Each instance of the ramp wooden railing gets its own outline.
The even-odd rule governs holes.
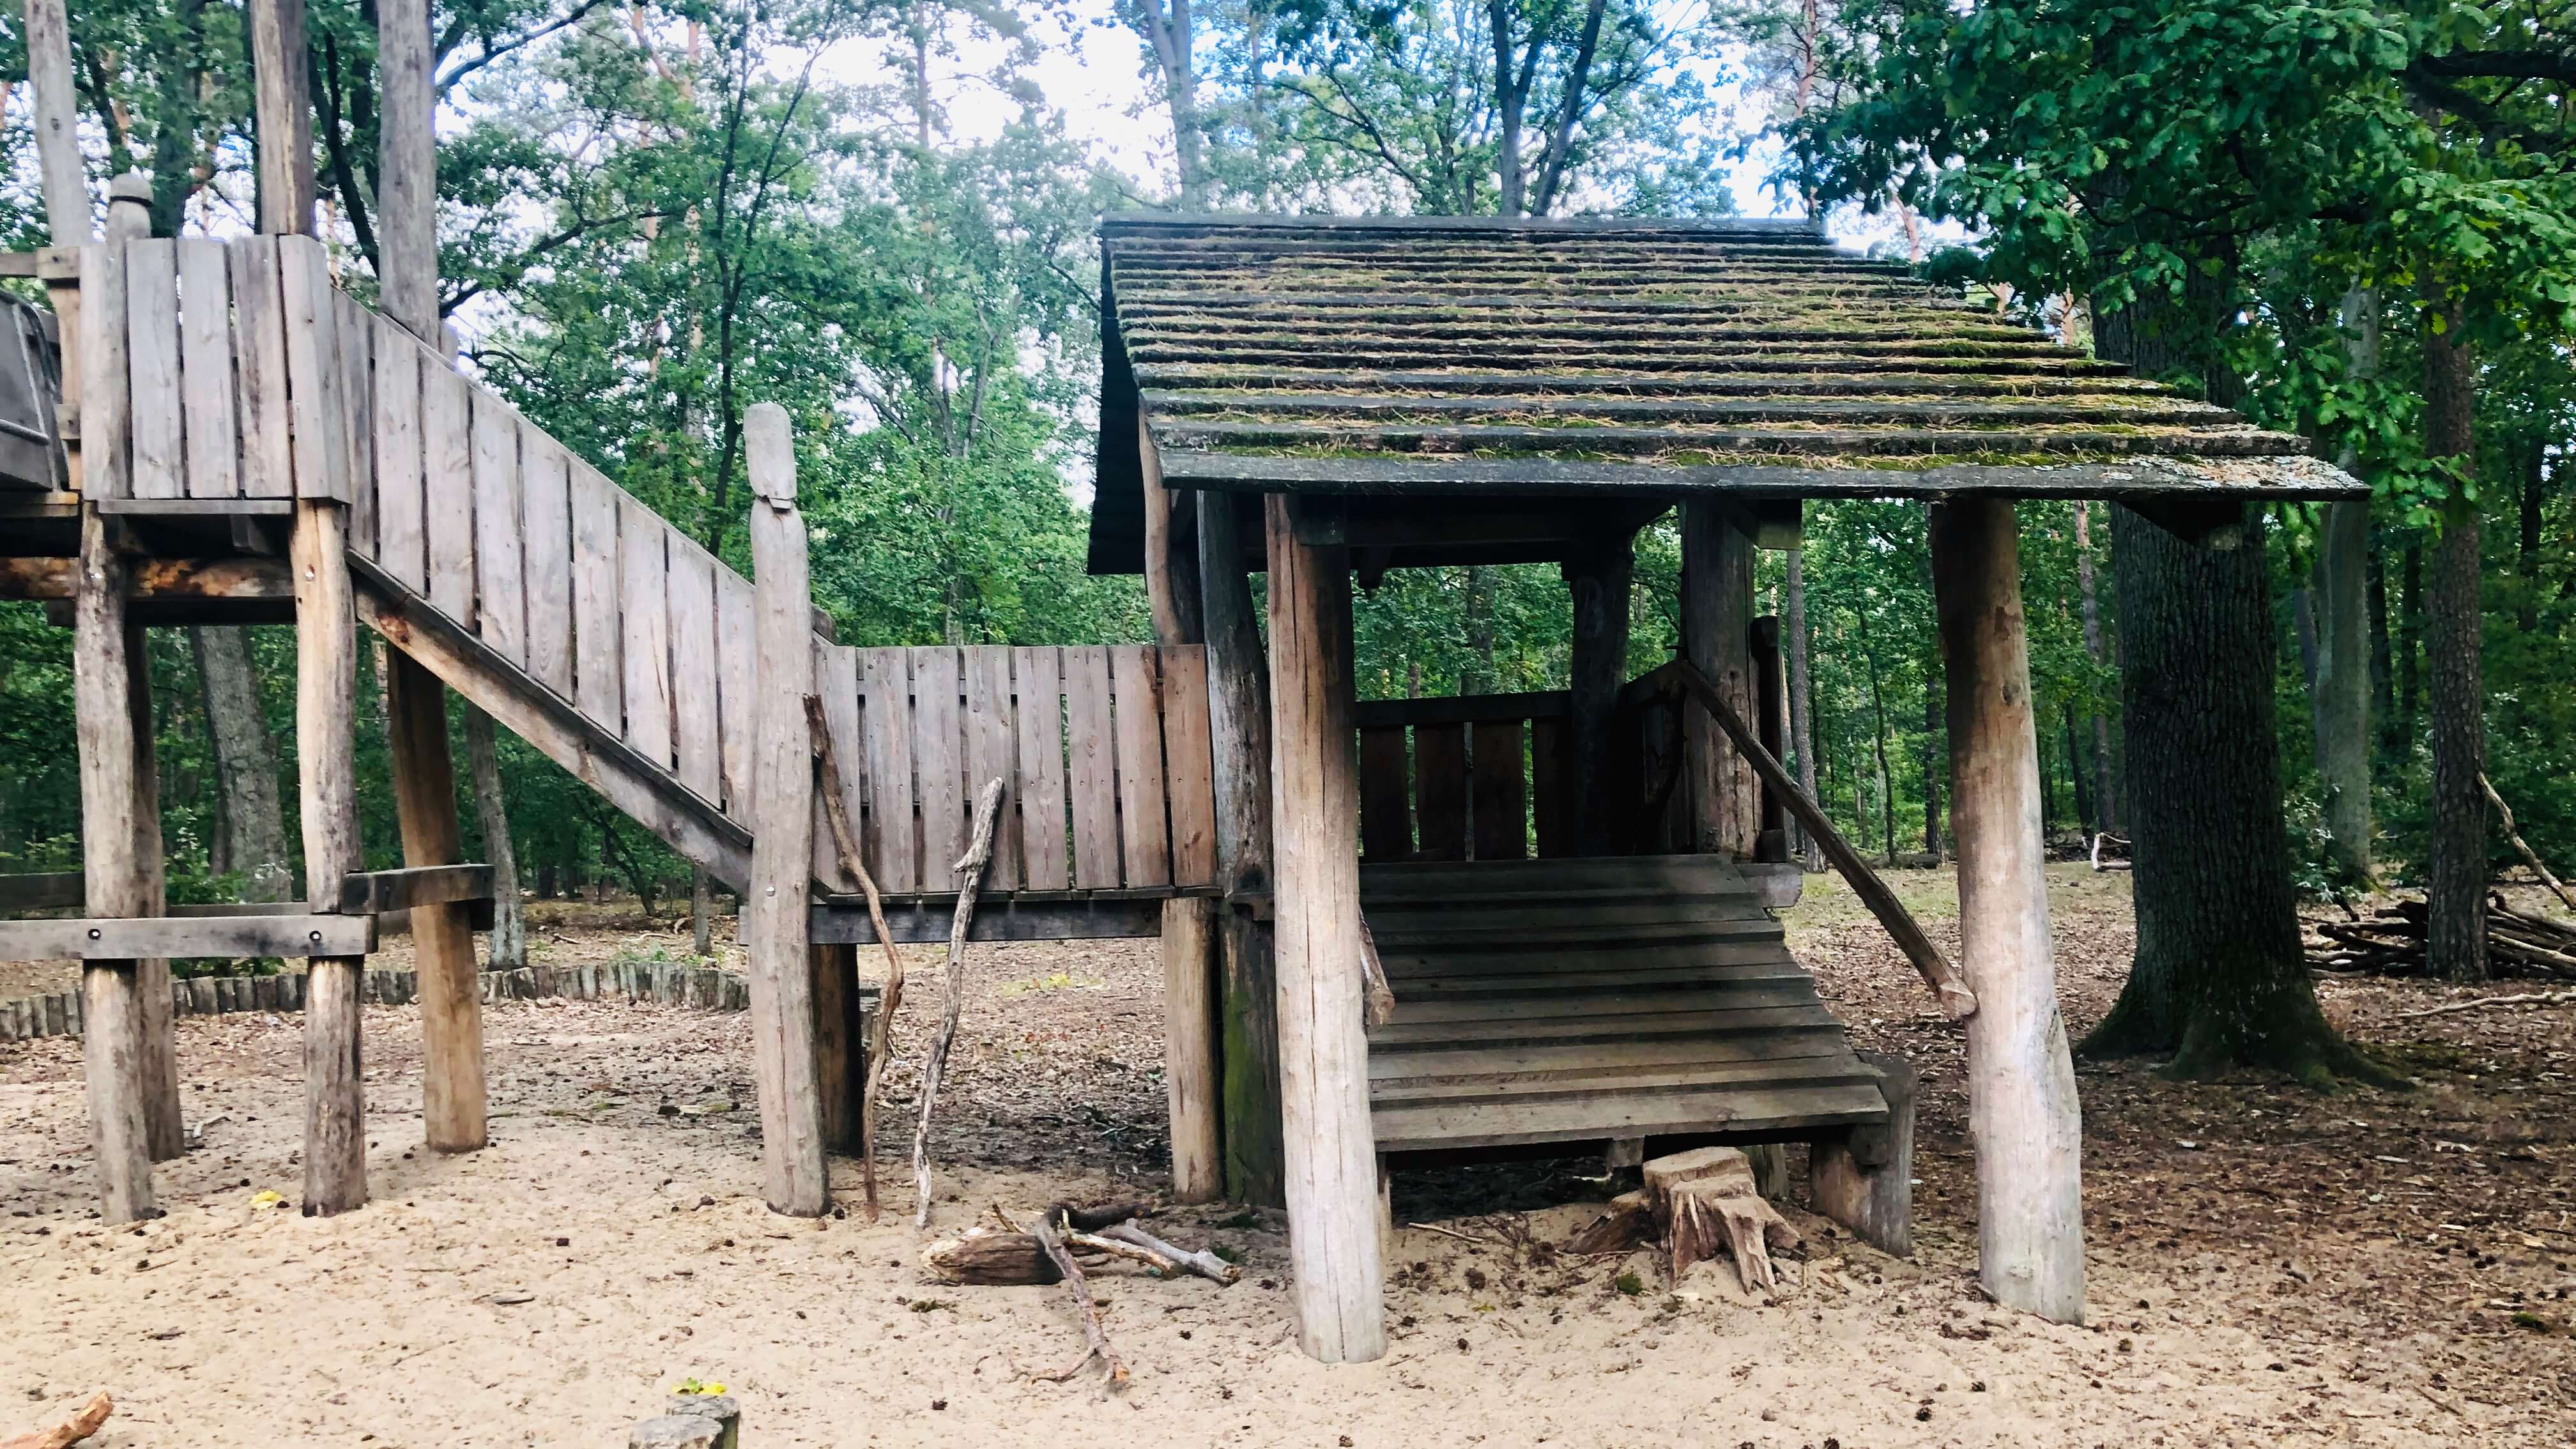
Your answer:
[[[101,243],[82,250],[83,488],[95,497],[250,513],[299,496],[347,502],[362,614],[389,640],[691,858],[739,887],[748,873],[755,708],[752,583],[402,328],[332,286],[319,242],[291,237]],[[964,840],[971,783],[1002,775],[1011,816],[988,879],[993,889],[1157,892],[1205,886],[1214,880],[1213,802],[1203,653],[1196,647],[850,649],[816,634],[816,679],[868,865],[888,892],[944,891]],[[827,830],[817,830],[816,879],[840,888]]]

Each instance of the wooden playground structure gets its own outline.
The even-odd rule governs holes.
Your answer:
[[[1416,1154],[1602,1151],[1631,1163],[1654,1142],[1811,1143],[1816,1206],[1894,1252],[1909,1242],[1910,1068],[1856,1054],[1765,909],[1795,898],[1787,819],[1818,833],[1968,1031],[1984,1281],[1999,1300],[2065,1320],[2083,1313],[2077,1110],[2050,955],[2012,499],[2108,495],[2222,546],[2248,499],[2346,497],[2357,486],[2282,438],[1929,294],[1900,268],[1840,255],[1803,224],[1116,217],[1103,228],[1104,372],[1092,567],[1145,575],[1157,634],[1152,645],[859,649],[836,644],[811,604],[788,415],[764,404],[746,424],[754,577],[747,581],[453,366],[418,268],[385,275],[381,311],[342,290],[293,186],[263,186],[262,234],[228,240],[150,238],[140,201],[120,188],[98,237],[69,132],[39,125],[56,246],[12,262],[48,289],[60,387],[45,446],[0,456],[0,593],[53,601],[75,632],[84,847],[80,918],[0,921],[0,957],[80,957],[89,1091],[105,1220],[153,1213],[152,1163],[181,1151],[168,959],[217,954],[306,958],[305,1212],[342,1213],[367,1201],[359,978],[383,911],[409,909],[417,939],[427,1145],[466,1152],[485,1142],[482,1043],[471,932],[492,886],[460,853],[444,694],[454,690],[744,897],[766,1201],[784,1214],[829,1210],[826,1154],[858,1140],[860,947],[876,932],[832,839],[836,805],[903,941],[944,939],[974,794],[998,778],[1005,806],[977,938],[1161,938],[1176,1195],[1285,1203],[1304,1350],[1330,1362],[1381,1355],[1384,1175]],[[1754,616],[1753,550],[1795,545],[1805,497],[1927,498],[1945,657],[1963,904],[1963,962],[1945,961],[1781,771],[1777,626]],[[306,900],[208,915],[165,908],[142,628],[294,621]],[[1567,690],[1480,698],[1356,700],[1350,594],[1401,566],[1558,563],[1576,621]],[[361,869],[353,739],[359,623],[383,641],[404,869]],[[417,5],[381,6],[387,73],[387,258],[426,204],[426,81],[409,70]],[[1633,536],[1678,505],[1683,549],[1682,656],[1625,679]],[[264,177],[295,175],[301,66],[260,65]],[[41,116],[70,114],[58,2],[31,0],[31,71]],[[253,0],[263,56],[302,45],[295,0]],[[841,763],[837,802],[819,796],[821,750]],[[1266,639],[1253,614],[1253,571],[1268,572]]]

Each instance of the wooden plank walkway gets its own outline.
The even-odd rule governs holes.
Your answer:
[[[1708,856],[1364,864],[1361,898],[1397,1001],[1392,1019],[1370,1032],[1370,1089],[1378,1150],[1386,1152],[1508,1148],[1656,1136],[1780,1140],[1823,1138],[1887,1115],[1874,1073],[1862,1063],[1741,870]]]

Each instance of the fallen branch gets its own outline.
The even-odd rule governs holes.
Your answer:
[[[1043,1216],[1033,1228],[1023,1229],[1036,1239],[1056,1267],[1077,1306],[1083,1324],[1087,1346],[1084,1355],[1063,1371],[1033,1374],[1034,1381],[1065,1382],[1081,1371],[1096,1355],[1107,1367],[1112,1388],[1128,1383],[1130,1370],[1109,1342],[1084,1275],[1052,1222]]]
[[[932,1179],[928,1159],[928,1140],[937,1094],[960,1022],[962,1009],[964,952],[983,874],[990,858],[1003,781],[998,777],[988,782],[977,798],[969,852],[956,863],[959,893],[948,943],[943,1020],[924,1065],[920,1110],[913,1151],[917,1190],[916,1229],[927,1228],[932,1196]]]
[[[2498,811],[2506,834],[2523,859],[2558,898],[2571,909],[2576,909],[2576,898],[2548,869],[2520,834],[2512,811],[2482,771],[2478,780],[2488,800]]]
[[[1191,1274],[1229,1286],[1240,1279],[1240,1268],[1209,1251],[1189,1252],[1145,1232],[1131,1221],[1105,1227],[1095,1232],[1073,1232],[1070,1240],[1098,1251],[1145,1262],[1172,1274]]]
[[[112,1403],[107,1391],[101,1390],[96,1392],[71,1416],[46,1429],[16,1436],[0,1442],[0,1449],[64,1449],[96,1433],[111,1415]]]
[[[2500,1006],[2556,1004],[2576,1001],[2576,990],[2495,997],[2487,997],[2428,1008],[2395,1013],[2396,1019],[2420,1018]]]
[[[1364,985],[1364,1025],[1369,1028],[1383,1026],[1391,1019],[1396,1001],[1368,924],[1363,915],[1359,921],[1362,947],[1362,965]]]
[[[814,755],[818,758],[825,813],[841,869],[856,881],[866,896],[871,922],[889,963],[868,1052],[861,1108],[861,1152],[866,1215],[871,1223],[880,1219],[876,1156],[876,1129],[879,1094],[890,1056],[891,1026],[903,998],[904,962],[893,940],[883,911],[879,889],[866,869],[842,793],[841,780],[820,697],[804,696]]]

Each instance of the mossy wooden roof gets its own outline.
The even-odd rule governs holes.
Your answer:
[[[2353,497],[2361,485],[2306,453],[2308,444],[2071,350],[1923,283],[1904,266],[1840,252],[1803,222],[1533,221],[1116,215],[1103,223],[1104,380],[1093,567],[1126,571],[1141,564],[1140,410],[1169,486],[1240,493],[1281,491],[1457,501],[1462,496],[1623,506],[1717,490],[1747,500],[1985,494],[2140,499]]]

